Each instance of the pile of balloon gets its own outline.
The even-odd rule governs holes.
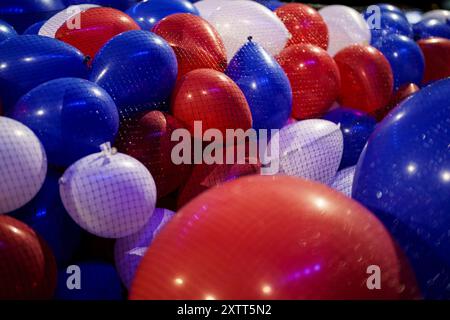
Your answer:
[[[385,3],[358,9],[342,5],[320,6],[273,0],[145,0],[1,0],[0,11],[0,299],[116,300],[138,299],[450,299],[450,11],[411,12]],[[173,152],[178,144],[174,133],[187,131],[193,145],[201,136],[196,124],[220,134],[232,130],[271,130],[266,149],[278,148],[270,163],[246,155],[245,161],[231,163],[173,162]],[[236,145],[227,141],[217,150],[234,150]],[[270,164],[277,164],[277,172],[263,173]]]

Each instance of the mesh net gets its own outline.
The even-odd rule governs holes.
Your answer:
[[[351,198],[352,190],[353,179],[355,174],[356,166],[354,166],[339,171],[335,177],[331,184],[331,187]]]

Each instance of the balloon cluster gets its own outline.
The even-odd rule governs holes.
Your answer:
[[[362,13],[345,5],[313,6],[269,0],[148,0],[140,2],[132,0],[5,0],[0,3],[0,299],[342,299],[448,299],[450,283],[450,153],[450,11],[436,10],[421,15],[386,4],[368,6]]]

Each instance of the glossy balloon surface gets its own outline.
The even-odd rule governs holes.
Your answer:
[[[435,83],[422,89],[397,107],[380,123],[368,142],[367,146],[358,163],[353,189],[353,197],[375,213],[384,223],[403,248],[411,261],[424,295],[429,298],[449,298],[448,290],[450,271],[450,260],[447,253],[450,249],[450,238],[447,231],[450,227],[450,219],[447,211],[450,206],[450,157],[448,151],[449,132],[447,128],[450,117],[450,80],[446,79]]]
[[[223,72],[227,64],[227,59],[224,45],[220,36],[213,26],[202,18],[191,14],[174,14],[165,18],[154,26],[152,31],[167,41],[174,51],[177,57],[178,65],[178,78],[195,69],[206,68],[212,69]]]
[[[124,11],[126,10],[138,2],[138,0],[64,0],[64,1],[67,6],[71,5],[88,4],[94,4],[105,7],[111,7],[120,10]]]
[[[437,9],[436,10],[432,10],[423,14],[423,19],[437,19],[441,21],[446,22],[450,19],[450,12],[449,10]]]
[[[4,21],[0,20],[0,43],[10,38],[17,36],[17,32],[15,30],[11,25]]]
[[[449,77],[450,77],[450,66],[448,62],[450,58],[450,40],[442,38],[432,38],[428,39],[424,39],[417,42],[421,49],[424,55],[425,61],[425,68],[424,77],[422,83],[425,85],[431,82]]]
[[[225,73],[237,84],[244,94],[251,110],[253,122],[253,126],[256,130],[263,129],[279,129],[284,126],[292,111],[292,90],[289,80],[284,71],[275,59],[268,54],[262,47],[253,41],[250,41],[242,47],[232,59]]]
[[[50,163],[65,168],[81,158],[97,151],[100,145],[106,142],[114,140],[119,128],[119,118],[117,108],[112,99],[105,90],[90,81],[74,78],[62,78],[47,82],[37,87],[21,98],[12,111],[12,117],[30,127],[36,134],[44,145]]]
[[[386,36],[390,34],[396,34],[403,35],[412,39],[413,35],[413,28],[404,15],[401,15],[394,12],[382,12],[378,20],[379,26],[371,29],[371,44],[375,43]],[[367,20],[370,26],[371,20]]]
[[[392,70],[388,61],[380,51],[373,47],[366,45],[352,45],[339,52],[334,58],[339,68],[341,79],[341,85],[339,101],[341,105],[364,111],[371,114],[384,107],[388,104],[391,98],[394,84]]]
[[[42,27],[46,22],[46,20],[44,20],[35,23],[28,27],[23,33],[23,35],[38,35],[40,30]]]
[[[292,116],[297,119],[317,118],[322,116],[332,105],[338,97],[340,85],[340,76],[338,67],[335,62],[326,51],[318,47],[311,45],[299,44],[287,48],[276,58],[289,78],[292,89],[293,97]]]
[[[10,38],[0,44],[0,80],[0,93],[6,113],[13,107],[20,97],[35,87],[45,82],[55,79],[65,77],[74,77],[85,78],[87,75],[87,69],[84,63],[84,56],[76,49],[64,43],[54,39],[33,35],[28,35]]]
[[[414,282],[402,278],[402,272],[407,270],[398,258],[393,241],[380,222],[361,206],[345,196],[322,185],[290,177],[248,176],[223,185],[203,194],[184,207],[160,233],[146,254],[138,269],[130,294],[131,299],[347,299],[351,298],[366,299],[397,299],[415,292]],[[381,290],[367,290],[367,265],[376,264],[384,271]]]
[[[425,39],[435,37],[439,37],[443,38],[450,39],[450,25],[438,19],[424,19],[413,26],[414,32],[414,36],[416,40]]]

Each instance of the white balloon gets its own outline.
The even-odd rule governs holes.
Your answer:
[[[260,4],[252,1],[240,0],[226,2],[223,4],[209,16],[208,21],[213,24],[221,36],[227,52],[228,61],[230,61],[236,52],[247,42],[250,37],[272,55],[277,55],[284,47],[289,39],[290,35],[284,24],[271,10]]]
[[[60,180],[60,195],[66,209],[74,221],[81,227],[91,233],[104,238],[119,238],[128,236],[140,230],[149,220],[155,208],[156,198],[156,187],[152,176],[145,166],[135,159],[127,155],[110,151],[104,151],[86,157],[78,161],[68,168]]]
[[[74,5],[67,8],[59,12],[53,16],[44,23],[39,30],[38,35],[54,38],[56,33],[64,23],[73,23],[75,27],[77,22],[74,18],[79,14],[91,8],[98,7],[98,5],[86,4],[80,5]]]
[[[199,12],[201,17],[205,19],[206,19],[218,8],[223,4],[226,3],[224,0],[202,0],[193,4],[197,9]],[[228,0],[231,1],[233,0]]]
[[[418,10],[413,10],[415,11],[409,11],[405,13],[405,15],[407,19],[410,24],[415,24],[421,21],[423,17],[423,12],[422,12]]]
[[[329,33],[329,41],[328,52],[333,56],[342,49],[350,45],[359,43],[362,44],[369,44],[371,39],[371,33],[368,25],[360,13],[358,13],[355,9],[341,5],[330,5],[319,10],[319,13],[325,21],[327,25]]]
[[[21,207],[33,199],[43,185],[47,171],[47,160],[45,151],[41,143],[35,134],[29,128],[17,121],[12,119],[0,116],[0,214],[8,213]]]
[[[138,232],[127,237],[121,238],[116,241],[114,251],[116,268],[124,284],[128,288],[130,288],[133,279],[138,266],[144,255],[156,236],[161,230],[173,217],[175,213],[167,209],[157,208],[147,224],[140,230]]]
[[[356,167],[357,166],[353,166],[339,171],[336,175],[333,181],[330,186],[336,190],[342,193],[351,198],[353,181],[355,173]]]
[[[430,18],[441,20],[442,22],[446,22],[448,18],[449,20],[450,18],[450,12],[449,10],[437,9],[438,10],[433,10],[425,13],[422,18],[423,19],[432,19]]]
[[[279,168],[279,173],[303,178],[320,182],[325,184],[329,184],[336,174],[339,167],[343,151],[343,136],[339,126],[332,122],[326,120],[316,119],[311,119],[297,122],[283,128],[274,135],[268,145],[268,149],[279,150],[278,155],[271,154],[271,162],[263,158],[263,163],[270,162],[272,168]],[[279,148],[272,144],[279,142]]]

